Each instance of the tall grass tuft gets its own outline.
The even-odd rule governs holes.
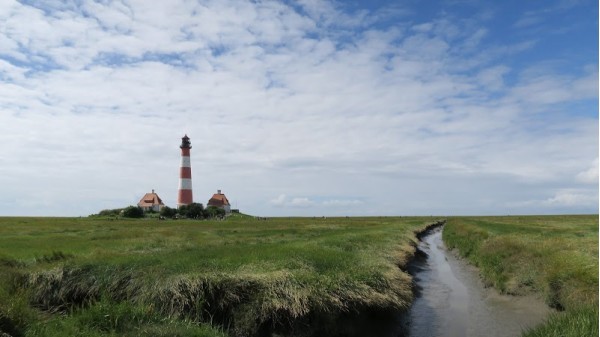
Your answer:
[[[102,299],[85,309],[77,309],[68,316],[57,316],[45,322],[33,324],[27,332],[27,337],[80,336],[166,336],[174,336],[189,337],[193,336],[212,337],[226,337],[225,333],[206,325],[183,321],[166,319],[153,311],[152,307],[138,305],[125,302],[114,302],[109,299]]]
[[[49,270],[44,270],[31,273],[26,286],[30,293],[30,301],[36,307],[43,310],[51,312],[65,312],[75,307],[81,307],[86,306],[94,302],[99,298],[102,286],[99,277],[91,273],[92,268],[86,267],[78,267],[74,268],[62,267],[56,267]]]
[[[557,313],[553,314],[547,319],[545,323],[535,328],[527,330],[522,337],[593,337],[598,336],[599,328],[599,314],[598,307],[590,306],[586,306],[561,313]]]

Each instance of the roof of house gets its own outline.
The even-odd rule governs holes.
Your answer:
[[[159,196],[153,191],[150,193],[146,193],[141,199],[138,203],[138,206],[143,207],[150,207],[156,205],[164,205],[164,204]]]
[[[208,202],[207,205],[210,206],[214,206],[219,207],[226,206],[230,205],[230,204],[226,196],[220,192],[220,189],[218,192],[214,194]]]

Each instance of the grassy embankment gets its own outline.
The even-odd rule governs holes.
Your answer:
[[[514,294],[535,293],[541,295],[550,306],[565,312],[552,315],[541,327],[527,331],[523,336],[532,337],[573,337],[598,336],[598,216],[529,216],[449,218],[442,237],[449,248],[457,248],[461,255],[479,268],[485,282],[505,293]]]
[[[263,221],[237,214],[225,221],[159,220],[153,219],[139,220],[84,218],[0,218],[0,330],[15,336],[242,336],[279,332],[298,336],[316,333],[310,329],[317,326],[323,334],[332,325],[340,327],[339,320],[352,313],[368,311],[383,312],[406,309],[412,301],[410,277],[397,266],[404,268],[415,250],[415,233],[434,220],[429,218],[277,218]]]

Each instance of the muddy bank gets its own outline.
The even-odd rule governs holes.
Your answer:
[[[446,249],[442,239],[442,228],[438,228],[423,236],[419,248],[419,252],[410,267],[410,271],[415,281],[416,298],[410,311],[404,321],[407,330],[406,335],[413,337],[439,337],[480,336],[503,337],[520,336],[523,329],[537,325],[549,314],[550,310],[541,300],[533,297],[519,297],[502,295],[492,288],[485,288],[475,268],[458,259]]]

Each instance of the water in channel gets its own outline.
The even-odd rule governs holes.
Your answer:
[[[515,337],[520,336],[523,329],[541,323],[551,310],[541,300],[531,297],[522,297],[501,295],[493,289],[484,287],[475,269],[446,250],[442,237],[442,228],[438,228],[422,239],[419,248],[424,254],[413,264],[413,272],[418,292],[409,314],[407,330],[410,337]]]

